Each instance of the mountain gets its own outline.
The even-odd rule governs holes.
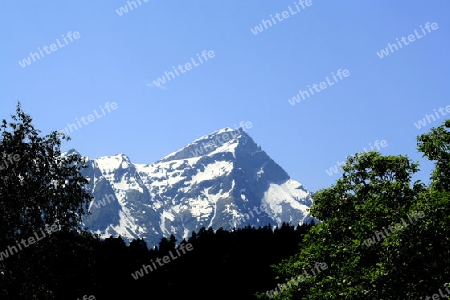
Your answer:
[[[285,222],[295,225],[311,221],[312,217],[306,211],[312,204],[311,194],[297,181],[290,179],[289,175],[264,152],[242,128],[235,130],[225,128],[196,140],[179,150],[151,164],[133,164],[126,155],[122,154],[91,159],[87,158],[89,167],[83,170],[83,175],[89,178],[88,188],[94,197],[89,209],[92,214],[84,216],[84,223],[93,231],[105,237],[120,235],[126,239],[143,238],[150,246],[158,244],[162,237],[168,237],[172,234],[180,241],[202,227],[231,229],[250,225],[254,226],[279,225]]]

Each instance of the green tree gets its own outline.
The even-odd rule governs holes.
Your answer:
[[[88,180],[82,176],[80,172],[86,165],[82,158],[74,154],[63,155],[60,149],[61,141],[71,139],[62,133],[54,132],[42,137],[39,130],[34,129],[31,117],[23,111],[19,102],[16,108],[16,114],[11,116],[13,121],[3,120],[0,126],[0,154],[2,158],[0,164],[0,251],[5,252],[9,246],[18,248],[17,244],[23,239],[26,241],[36,233],[42,237],[46,227],[56,225],[60,232],[71,232],[75,233],[82,229],[82,215],[86,213],[91,196],[85,189]],[[51,290],[42,283],[45,279],[39,271],[40,255],[51,252],[49,241],[54,238],[46,236],[46,240],[37,242],[31,245],[19,247],[20,251],[10,250],[8,257],[4,256],[0,263],[0,289],[4,297],[13,290],[18,289],[24,298],[34,295],[41,299],[51,299]],[[48,281],[57,279],[52,278]]]
[[[405,156],[383,156],[377,152],[359,153],[347,160],[342,177],[329,188],[320,190],[315,196],[311,214],[323,222],[312,228],[305,238],[299,253],[275,266],[279,281],[283,288],[281,292],[274,294],[273,299],[408,299],[421,298],[434,293],[447,282],[450,271],[450,196],[449,192],[450,148],[450,133],[441,125],[418,138],[418,149],[428,158],[436,162],[432,177],[432,183],[429,188],[419,181],[411,182],[412,175],[418,171],[418,165]],[[326,263],[329,268],[300,282],[283,285],[284,281],[298,276],[304,270],[308,270],[316,263]],[[396,230],[388,230],[389,226],[396,224],[405,225]],[[402,223],[413,215],[422,217],[412,217],[414,222]],[[269,298],[265,293],[259,293],[259,298]],[[368,243],[370,236],[378,238]],[[446,121],[445,127],[450,128],[450,122]]]
[[[22,111],[20,103],[17,104],[16,115],[12,115],[13,122],[8,123],[4,118],[0,127],[0,153],[3,157],[3,167],[0,171],[0,237],[7,240],[14,239],[42,228],[47,224],[59,224],[63,228],[69,230],[78,229],[82,219],[82,215],[86,213],[91,196],[83,187],[89,182],[80,173],[81,169],[87,167],[82,158],[74,154],[63,156],[60,151],[61,141],[71,139],[63,134],[55,131],[44,137],[39,136],[40,131],[33,128],[31,117]],[[14,156],[19,159],[14,161]]]
[[[424,153],[423,156],[427,157],[430,161],[435,161],[435,168],[431,177],[432,181],[432,186],[434,189],[450,191],[450,133],[447,128],[450,128],[450,120],[447,120],[444,124],[436,128],[432,128],[430,132],[419,136],[417,145],[419,151]]]

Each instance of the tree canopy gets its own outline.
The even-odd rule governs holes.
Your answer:
[[[16,109],[16,115],[12,115],[12,122],[2,121],[0,128],[0,152],[7,167],[0,170],[0,215],[1,221],[0,236],[5,239],[14,239],[25,234],[29,234],[47,225],[57,224],[68,230],[78,228],[92,196],[83,188],[89,182],[79,173],[80,169],[86,167],[82,158],[74,154],[62,155],[60,150],[61,140],[66,140],[70,138],[55,131],[43,137],[39,136],[40,132],[33,127],[31,117],[24,113],[19,102]]]
[[[52,291],[41,281],[46,279],[39,269],[33,270],[32,266],[44,262],[49,253],[54,253],[49,242],[54,239],[48,235],[66,232],[78,232],[83,229],[81,225],[82,217],[87,211],[87,206],[91,198],[90,194],[84,188],[88,181],[80,173],[81,168],[86,167],[82,158],[71,154],[63,155],[60,149],[61,141],[70,138],[55,131],[45,136],[41,136],[39,131],[34,128],[31,117],[23,111],[19,102],[11,121],[3,119],[0,129],[0,153],[1,157],[0,168],[0,252],[0,274],[3,278],[0,282],[0,287],[14,287],[22,292],[24,298],[38,295],[42,298]]]
[[[128,297],[137,299],[144,291],[150,295],[163,293],[169,300],[189,295],[197,299],[224,298],[293,299],[421,299],[436,294],[450,282],[450,121],[417,137],[417,149],[434,164],[429,186],[412,178],[419,170],[419,163],[403,155],[382,155],[378,152],[357,153],[347,159],[342,176],[332,185],[315,193],[310,213],[321,223],[294,227],[287,224],[273,230],[270,225],[258,229],[247,227],[233,231],[217,230],[202,228],[180,243],[191,243],[195,250],[138,279],[134,279],[146,263],[167,255],[178,246],[174,236],[162,239],[158,247],[149,249],[143,240],[134,240],[128,246],[120,236],[101,239],[82,226],[82,216],[86,214],[91,197],[86,188],[87,180],[80,173],[87,166],[82,158],[72,153],[60,153],[61,142],[70,138],[55,131],[43,137],[33,126],[31,117],[23,112],[19,103],[11,121],[2,120],[0,131],[0,299],[74,299],[83,295],[95,295],[97,299]],[[206,285],[217,292],[212,297]]]
[[[310,210],[311,215],[323,221],[307,234],[297,254],[274,266],[281,287],[273,292],[259,293],[258,298],[291,299],[412,299],[434,294],[449,281],[450,267],[450,154],[450,120],[417,138],[418,149],[424,156],[435,162],[435,168],[431,176],[432,183],[427,187],[421,181],[412,182],[412,176],[419,171],[419,164],[404,156],[383,156],[378,152],[358,153],[347,159],[342,176],[335,184],[328,188],[319,190],[314,197],[314,203]],[[298,283],[286,284],[287,280],[301,274],[305,270],[317,263],[326,263],[328,268]]]

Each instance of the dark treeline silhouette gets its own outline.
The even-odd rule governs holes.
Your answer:
[[[87,211],[92,197],[86,191],[87,180],[79,170],[88,167],[83,158],[74,153],[62,156],[60,149],[61,139],[56,131],[43,137],[32,125],[32,119],[22,111],[19,103],[12,123],[3,122],[0,126],[0,154],[8,161],[7,168],[0,166],[0,299],[94,299],[213,299],[312,299],[382,299],[386,300],[436,298],[450,292],[450,120],[417,138],[417,150],[435,164],[428,185],[413,179],[420,165],[404,155],[384,155],[375,151],[360,153],[347,159],[341,178],[329,187],[316,192],[309,213],[321,223],[294,227],[286,224],[272,230],[270,224],[262,228],[247,227],[230,231],[203,228],[191,234],[187,241],[176,241],[173,236],[162,239],[158,246],[149,250],[144,240],[133,240],[128,246],[121,237],[101,239],[83,228],[82,216]],[[327,265],[326,270],[298,279],[303,271],[318,263]]]
[[[54,131],[44,136],[33,126],[31,117],[22,110],[19,102],[16,108],[16,114],[11,116],[11,121],[3,120],[0,124],[0,157],[2,161],[0,168],[0,299],[80,299],[84,298],[107,299],[176,299],[183,297],[198,299],[224,298],[254,299],[255,292],[262,292],[275,285],[276,273],[271,267],[298,252],[304,236],[314,224],[295,227],[284,224],[279,228],[271,228],[270,224],[258,229],[250,227],[230,231],[201,228],[198,232],[193,232],[187,241],[176,241],[174,236],[162,239],[158,246],[149,250],[144,240],[133,240],[128,246],[121,237],[101,239],[84,228],[82,217],[87,212],[92,199],[85,186],[90,182],[81,175],[81,170],[88,167],[85,159],[75,153],[62,154],[60,147],[63,140],[71,140],[65,134]],[[185,245],[187,250],[177,249],[178,244]]]
[[[249,226],[231,231],[220,229],[216,230],[203,228],[193,234],[187,239],[180,242],[185,245],[191,243],[192,249],[184,254],[179,250],[180,255],[175,254],[179,244],[173,236],[162,239],[157,247],[148,249],[145,240],[135,239],[127,246],[122,237],[112,237],[104,239],[86,233],[58,232],[3,260],[7,274],[1,274],[2,283],[1,299],[33,299],[32,295],[39,295],[36,299],[81,299],[83,295],[93,295],[98,299],[140,299],[142,294],[145,299],[180,299],[177,297],[189,297],[197,299],[258,299],[253,295],[276,285],[274,273],[270,266],[297,253],[303,237],[315,223],[295,227],[287,224],[271,229],[270,225],[257,228]],[[152,260],[158,267],[137,279],[131,276],[145,265],[151,265]],[[168,255],[171,250],[172,257],[169,262],[161,266],[156,263],[156,259]]]

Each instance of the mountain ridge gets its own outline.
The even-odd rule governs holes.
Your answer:
[[[224,128],[199,138],[176,151],[151,164],[142,164],[132,163],[129,157],[124,154],[87,159],[88,168],[81,173],[89,179],[88,189],[95,198],[89,205],[90,215],[84,216],[84,223],[94,232],[104,237],[120,235],[129,240],[142,237],[151,245],[157,244],[162,237],[168,237],[172,234],[180,241],[202,227],[206,227],[230,229],[247,225],[253,226],[278,225],[287,222],[294,225],[306,223],[313,219],[306,210],[313,204],[311,194],[298,181],[294,180],[262,150],[242,128],[235,130]],[[257,206],[266,208],[255,216],[252,211]]]

